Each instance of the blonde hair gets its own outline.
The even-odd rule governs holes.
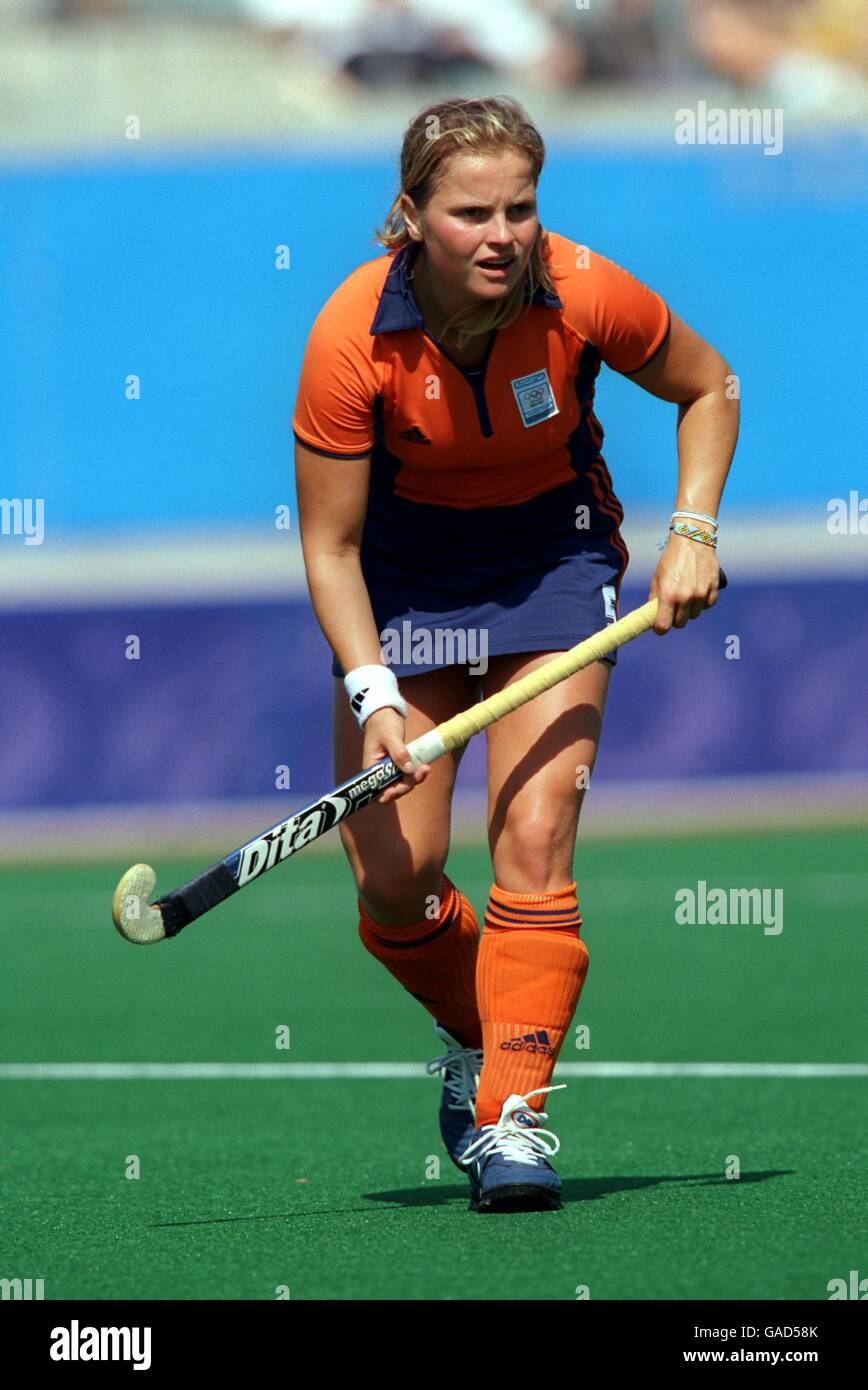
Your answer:
[[[453,155],[513,149],[529,158],[531,180],[536,187],[545,159],[544,140],[519,103],[510,97],[454,98],[425,107],[411,121],[404,136],[400,159],[400,191],[393,202],[382,229],[377,230],[375,239],[394,253],[412,243],[400,207],[401,195],[409,194],[417,208],[423,209],[446,174],[448,162]],[[450,318],[442,332],[453,331],[459,346],[472,338],[509,325],[526,310],[539,287],[553,293],[554,287],[544,255],[546,235],[541,226],[521,280],[504,299],[461,309]]]

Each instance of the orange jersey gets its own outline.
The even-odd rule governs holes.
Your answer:
[[[593,412],[594,386],[602,362],[622,373],[633,373],[648,363],[667,337],[670,318],[666,303],[621,266],[551,231],[546,238],[546,256],[556,293],[538,290],[529,308],[515,322],[493,334],[485,362],[477,369],[462,368],[428,335],[409,280],[408,250],[381,255],[357,268],[334,291],[314,321],[304,356],[293,422],[294,436],[305,446],[331,457],[361,457],[370,452],[374,474],[398,498],[424,504],[464,509],[517,505],[587,473],[599,458],[603,432]]]

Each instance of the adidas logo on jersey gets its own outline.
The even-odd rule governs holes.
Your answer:
[[[541,1054],[552,1057],[556,1056],[555,1050],[551,1045],[547,1033],[543,1031],[538,1031],[500,1043],[500,1050],[523,1051]]]
[[[413,427],[399,432],[399,437],[410,442],[427,445],[431,445],[431,440],[427,437],[419,427],[414,425]]]

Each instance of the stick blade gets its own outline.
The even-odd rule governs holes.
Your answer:
[[[124,938],[134,944],[151,944],[167,937],[160,909],[149,904],[149,899],[155,888],[156,874],[150,865],[139,863],[127,870],[119,881],[112,900],[112,916],[115,927]]]

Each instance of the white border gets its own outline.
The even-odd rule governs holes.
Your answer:
[[[0,537],[0,609],[113,608],[133,602],[148,605],[289,600],[308,595],[298,530],[201,528],[197,529],[89,533],[62,540],[53,540],[49,524],[41,546],[27,546],[21,537]],[[868,535],[833,536],[827,531],[825,513],[819,503],[815,514],[767,515],[758,512],[722,517],[719,556],[733,586],[747,581],[860,579],[868,575]],[[621,529],[631,557],[626,585],[646,584],[659,558],[659,541],[667,536],[668,516],[634,512]]]

